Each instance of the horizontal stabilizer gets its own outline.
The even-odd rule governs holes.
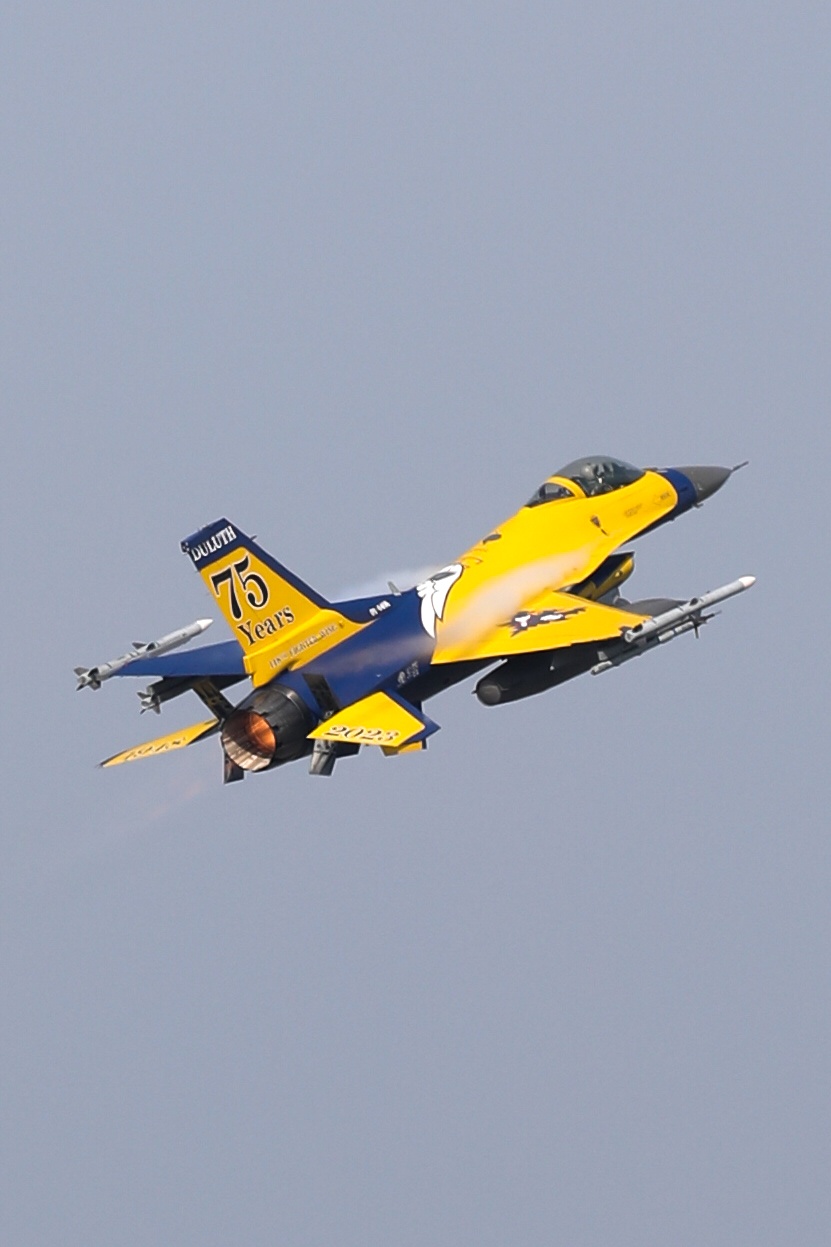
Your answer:
[[[395,747],[382,746],[382,753],[386,756],[393,757],[412,752],[420,751],[427,748],[427,742],[426,739],[414,742],[397,748]]]
[[[380,746],[397,750],[407,745],[417,744],[438,729],[438,725],[413,706],[394,694],[376,692],[354,703],[325,720],[308,735],[312,739]]]
[[[212,719],[186,727],[132,748],[128,749],[101,762],[100,767],[109,767],[143,758],[173,751],[182,748],[214,734],[219,728],[218,719]]]

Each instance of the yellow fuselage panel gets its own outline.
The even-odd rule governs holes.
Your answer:
[[[621,586],[634,572],[634,555],[621,556],[621,560],[611,571],[603,572],[598,571],[590,574],[590,578],[580,587],[579,595],[584,598],[595,602],[599,601],[607,594]]]
[[[634,483],[600,496],[563,498],[522,509],[458,559],[464,571],[450,593],[438,630],[434,662],[450,662],[465,654],[473,640],[478,642],[515,612],[549,590],[560,589],[583,580],[619,546],[672,511],[678,499],[675,491],[662,475],[648,471]],[[562,482],[576,492],[573,482]]]

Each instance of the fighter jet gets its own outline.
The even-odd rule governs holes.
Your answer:
[[[182,643],[187,628],[97,668],[76,670],[80,686],[96,686],[114,674],[156,678],[140,695],[141,708],[159,712],[165,702],[191,691],[209,708],[210,718],[105,759],[105,768],[179,748],[218,734],[227,783],[309,756],[311,774],[330,775],[337,760],[372,745],[391,757],[423,749],[439,726],[424,713],[423,703],[447,687],[479,674],[475,690],[481,704],[493,706],[535,695],[584,673],[601,674],[699,628],[712,618],[711,608],[752,586],[750,575],[686,601],[667,598],[627,601],[619,591],[634,569],[634,554],[623,546],[702,504],[738,470],[708,466],[642,469],[609,456],[576,459],[548,477],[519,511],[454,560],[412,588],[339,602],[330,602],[282,565],[228,519],[218,519],[180,542],[230,628],[234,639],[174,655],[160,652]],[[252,687],[239,701],[231,702],[224,691],[247,679]]]

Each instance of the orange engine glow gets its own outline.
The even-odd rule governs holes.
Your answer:
[[[221,734],[222,743],[228,757],[244,770],[253,771],[265,769],[271,762],[277,748],[277,740],[274,730],[264,716],[252,710],[242,710],[233,715],[226,721]]]
[[[276,739],[273,729],[264,717],[254,711],[247,711],[244,716],[244,730],[248,741],[253,751],[261,753],[265,756],[271,756],[276,748]]]

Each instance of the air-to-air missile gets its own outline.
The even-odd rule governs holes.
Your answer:
[[[101,687],[102,682],[110,678],[134,660],[151,654],[160,655],[179,647],[204,632],[212,623],[212,619],[201,619],[163,636],[157,640],[148,643],[134,642],[132,650],[117,658],[89,669],[77,666],[74,670],[78,678],[77,691],[87,686],[96,689]]]
[[[755,576],[743,576],[733,582],[673,607],[625,631],[618,645],[608,647],[601,657],[601,661],[591,668],[591,672],[596,675],[640,655],[656,645],[664,643],[691,630],[695,630],[710,617],[703,614],[705,610],[750,588],[755,582]]]
[[[690,631],[695,631],[713,616],[703,613],[709,608],[751,587],[756,579],[751,576],[745,576],[731,583],[685,602],[665,598],[632,603],[629,609],[653,616],[622,633],[619,639],[607,642],[601,647],[591,644],[574,645],[567,650],[528,654],[509,659],[480,679],[475,691],[480,701],[489,706],[515,701],[545,691],[588,671],[596,675],[622,664]]]

